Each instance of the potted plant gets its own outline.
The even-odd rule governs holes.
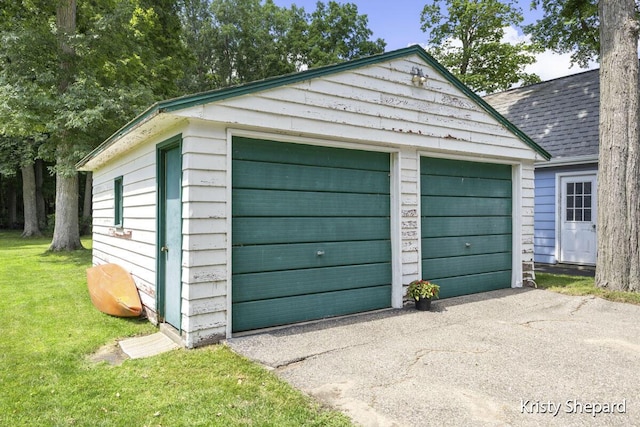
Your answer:
[[[428,311],[430,308],[432,298],[438,298],[440,286],[429,281],[420,279],[421,280],[415,280],[410,283],[407,292],[407,296],[415,300],[416,308],[417,310]]]

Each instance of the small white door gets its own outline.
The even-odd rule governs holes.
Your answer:
[[[596,197],[596,175],[577,175],[575,176],[561,176],[560,181],[561,204],[560,221],[560,262],[583,264],[596,264],[596,218],[597,214]]]

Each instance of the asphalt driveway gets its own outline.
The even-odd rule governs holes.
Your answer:
[[[385,311],[285,328],[227,340],[234,350],[273,369],[284,380],[332,407],[345,412],[358,424],[366,426],[483,426],[506,425],[527,426],[640,425],[640,306],[609,302],[595,297],[572,297],[535,289],[510,289],[482,294],[436,301],[431,312],[419,312],[411,308]]]

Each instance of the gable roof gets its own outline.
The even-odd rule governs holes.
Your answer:
[[[76,168],[80,169],[130,131],[145,122],[160,114],[211,103],[225,99],[246,95],[298,82],[358,68],[412,55],[417,55],[440,74],[523,142],[547,160],[552,156],[528,136],[495,110],[479,96],[461,82],[417,44],[413,46],[353,60],[333,65],[315,68],[299,72],[252,82],[237,86],[194,94],[155,103],[112,135],[95,149],[76,164]]]
[[[483,98],[512,123],[528,135],[555,158],[598,156],[599,128],[599,70],[596,69],[490,95]]]

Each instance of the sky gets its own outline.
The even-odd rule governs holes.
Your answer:
[[[387,42],[386,51],[403,48],[415,44],[426,44],[426,35],[420,28],[420,14],[423,7],[429,1],[419,0],[339,0],[340,3],[355,3],[360,14],[368,15],[369,28],[373,31],[372,39],[381,38]],[[561,55],[548,51],[537,55],[537,62],[526,68],[527,72],[535,73],[544,81],[563,76],[580,72],[585,70],[577,66],[570,67],[569,54]],[[523,12],[524,18],[523,25],[533,23],[543,15],[539,10],[530,11],[531,0],[516,0],[515,2]],[[306,12],[314,11],[317,0],[274,0],[275,5],[289,7],[293,4],[304,8]],[[509,40],[520,40],[526,36],[512,28],[506,35]],[[598,66],[594,64],[589,68],[594,68]]]

